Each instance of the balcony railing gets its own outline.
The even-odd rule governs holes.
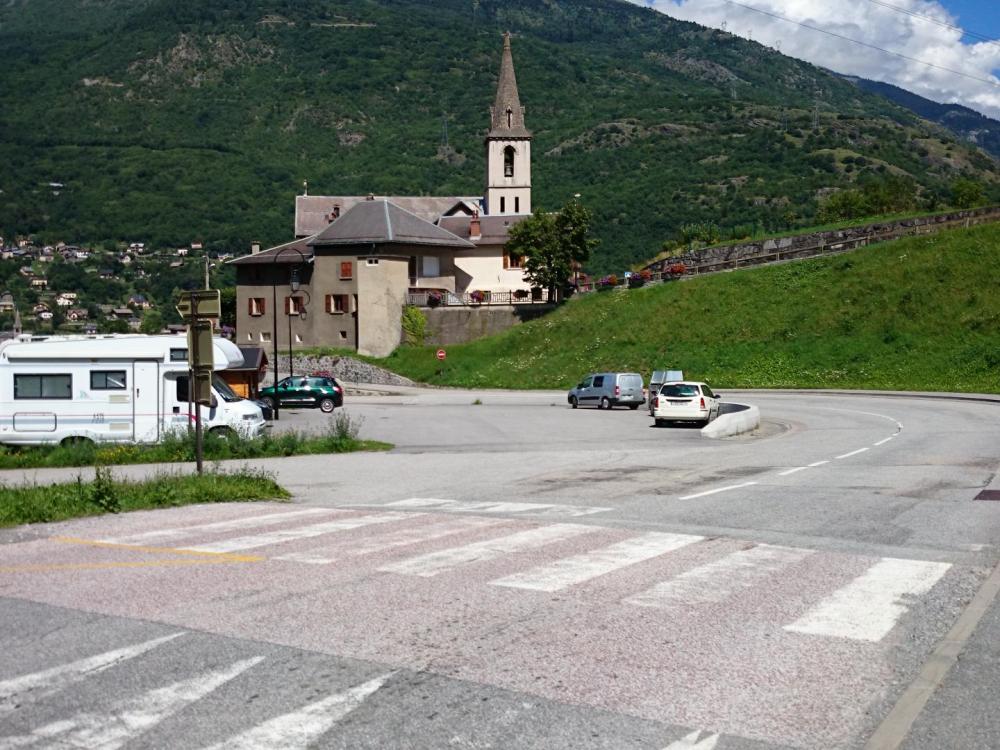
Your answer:
[[[521,292],[504,291],[459,293],[430,291],[422,292],[411,292],[407,294],[406,304],[421,307],[489,306],[501,306],[543,304],[549,301],[548,290],[542,289],[536,289],[531,291]]]

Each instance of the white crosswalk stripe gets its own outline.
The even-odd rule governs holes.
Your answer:
[[[495,559],[504,555],[572,538],[584,534],[599,531],[599,528],[573,524],[553,524],[515,533],[510,535],[426,554],[397,562],[379,568],[380,571],[425,577],[431,577],[464,565]]]
[[[229,520],[195,525],[154,530],[118,537],[106,538],[98,541],[121,544],[156,544],[195,535],[217,533],[263,527],[323,514],[335,516],[345,513],[345,511],[319,508],[301,510],[239,518]]]
[[[345,542],[338,546],[336,556],[325,555],[317,552],[298,552],[274,557],[273,559],[317,565],[330,564],[346,557],[361,556],[390,550],[395,548],[417,544],[464,532],[488,529],[504,522],[500,520],[475,518],[456,518],[420,527],[399,529],[394,532],[380,535],[371,540],[367,538],[354,542]]]
[[[682,738],[673,742],[664,748],[664,750],[714,750],[721,735],[715,734],[708,734],[700,740],[701,731],[694,731]]]
[[[460,512],[498,514],[528,513],[545,517],[578,517],[611,511],[610,507],[575,506],[562,504],[511,502],[478,502],[428,498],[410,498],[403,500],[391,502],[382,507],[421,508],[445,512]]]
[[[334,532],[355,529],[374,524],[388,523],[412,518],[417,514],[407,513],[383,513],[379,514],[343,518],[317,524],[280,530],[201,545],[184,547],[184,549],[198,552],[227,553],[257,548],[297,540],[315,537]]]
[[[721,602],[739,590],[745,590],[769,578],[788,566],[798,562],[813,554],[812,550],[764,545],[758,545],[746,550],[738,551],[690,570],[626,599],[625,603],[648,607],[665,608],[681,603],[691,604]]]
[[[145,653],[156,647],[183,635],[183,633],[175,633],[170,635],[114,650],[48,669],[24,675],[0,682],[0,713],[14,709],[18,702],[23,702],[25,695],[29,694],[34,699],[44,698],[102,671]]]
[[[575,556],[561,559],[546,565],[491,581],[491,585],[550,592],[557,591],[575,585],[703,540],[701,536],[652,532]]]
[[[115,750],[188,705],[200,699],[262,661],[262,656],[236,662],[228,667],[149,691],[138,697],[118,702],[107,713],[83,712],[69,719],[56,721],[33,730],[30,734],[3,738],[1,743],[4,748],[22,747],[38,743],[46,747],[86,748],[98,750]]]
[[[361,705],[366,699],[380,689],[393,673],[387,673],[345,691],[307,705],[298,710],[274,718],[223,742],[213,745],[205,750],[271,750],[276,747],[285,750],[304,750],[351,712]]]
[[[951,566],[947,563],[889,558],[883,558],[864,573],[823,600],[795,622],[785,626],[785,630],[807,634],[876,642],[885,637],[909,608],[906,598],[926,594],[941,579]]]

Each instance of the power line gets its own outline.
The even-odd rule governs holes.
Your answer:
[[[1000,41],[991,37],[974,32],[953,24],[904,8],[878,0],[867,0],[872,4],[886,8],[912,17],[924,20],[942,27],[951,29],[957,31],[966,36],[972,37],[993,45],[1000,47]]]
[[[732,0],[725,0],[729,4],[739,6],[746,9],[814,31],[821,33],[868,48],[882,52],[899,58],[966,78],[1000,88],[1000,82],[975,76],[950,68],[915,58],[910,56],[842,35],[838,33],[793,20],[783,16]]]

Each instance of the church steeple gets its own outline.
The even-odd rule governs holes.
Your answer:
[[[495,101],[491,109],[491,126],[486,138],[487,164],[485,210],[486,214],[531,214],[531,170],[530,157],[531,135],[524,122],[524,109],[520,102],[512,57],[510,32],[504,34],[500,72]]]
[[[531,133],[524,126],[524,108],[520,103],[511,50],[510,33],[506,32],[503,37],[504,41],[499,79],[495,102],[491,110],[491,128],[488,137],[530,137]]]

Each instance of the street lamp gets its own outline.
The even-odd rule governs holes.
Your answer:
[[[272,267],[272,334],[274,359],[273,363],[274,383],[274,400],[273,416],[276,421],[280,419],[280,399],[278,393],[278,374],[277,303],[276,287],[277,273],[277,263],[283,253],[290,250],[297,253],[303,265],[308,262],[304,254],[297,248],[288,246],[278,249],[274,254],[271,261]],[[294,280],[290,274],[289,283],[291,289],[293,284],[297,290],[299,283],[296,273]],[[289,310],[289,347],[291,355],[291,322]],[[290,357],[289,368],[291,372],[291,356]]]

